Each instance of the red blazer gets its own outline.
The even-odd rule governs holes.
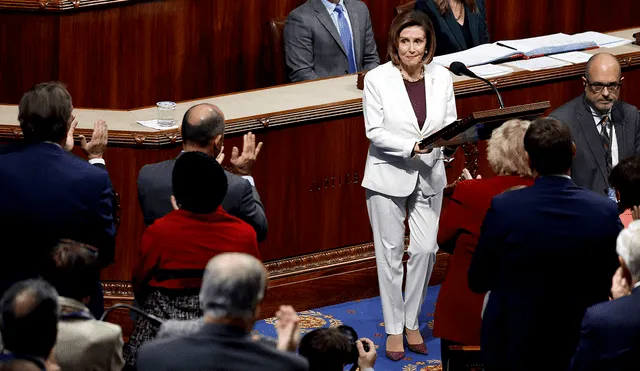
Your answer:
[[[138,291],[144,283],[154,287],[173,289],[180,289],[199,288],[201,284],[201,278],[182,278],[157,281],[153,275],[160,270],[176,271],[181,270],[204,270],[209,260],[220,252],[242,252],[260,258],[258,250],[256,233],[250,225],[241,220],[226,213],[220,206],[213,214],[196,214],[183,210],[173,211],[157,220],[144,231],[143,235],[139,260],[133,272],[133,279],[134,291]]]
[[[445,281],[442,286],[437,300],[434,318],[433,336],[468,345],[480,345],[481,313],[484,294],[475,294],[468,287],[468,270],[479,239],[481,226],[485,215],[490,206],[493,197],[512,187],[522,185],[528,186],[533,184],[533,179],[516,176],[497,176],[489,179],[468,180],[461,182],[457,185],[449,204],[443,212],[440,221],[438,236],[438,243],[441,249],[449,252],[453,249]]]

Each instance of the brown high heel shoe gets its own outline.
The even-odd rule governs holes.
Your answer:
[[[389,335],[387,335],[387,346],[386,344],[387,349],[385,353],[387,358],[388,358],[394,361],[398,361],[404,358],[405,354],[404,349],[401,351],[392,351],[388,350],[388,345]],[[402,340],[402,334],[399,335],[394,335],[396,336],[400,336]]]
[[[428,350],[424,341],[424,339],[421,343],[415,344],[411,344],[409,341],[407,331],[408,331],[405,327],[405,335],[407,339],[407,342],[409,350],[415,353],[426,355],[428,354]],[[409,330],[412,331],[419,331],[417,330]]]

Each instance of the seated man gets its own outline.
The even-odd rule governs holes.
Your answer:
[[[634,221],[617,237],[617,251],[621,266],[613,277],[612,292],[613,300],[600,303],[588,308],[582,323],[582,336],[573,361],[572,371],[602,370],[631,371],[640,368],[640,324],[640,288],[640,225],[640,221]]]
[[[259,242],[265,239],[267,231],[267,221],[263,207],[251,176],[251,169],[262,147],[262,143],[255,144],[255,135],[250,132],[244,136],[243,150],[240,155],[238,148],[233,148],[230,162],[236,174],[225,171],[228,185],[227,193],[222,202],[223,209],[230,214],[243,220],[251,225],[255,229]],[[225,121],[223,114],[217,106],[206,104],[200,104],[192,107],[186,112],[182,122],[183,152],[195,151],[202,152],[213,157],[220,156],[224,158],[222,153]],[[172,192],[172,172],[177,159],[172,159],[162,162],[143,166],[138,177],[138,196],[146,225],[150,225],[157,219],[165,215],[173,210],[170,199]]]
[[[252,339],[250,332],[260,311],[260,306],[267,288],[267,271],[259,260],[247,254],[235,253],[224,253],[212,258],[207,264],[200,293],[200,302],[204,313],[203,324],[201,328],[191,333],[157,339],[144,345],[140,350],[136,368],[141,371],[196,370],[224,371],[265,370],[275,371],[294,370],[308,370],[307,362],[301,357]],[[295,340],[297,331],[297,322],[288,318],[289,328],[279,330],[280,334],[285,332],[289,335],[278,338],[288,350],[295,349]]]
[[[486,370],[540,370],[539,360],[555,370],[567,370],[579,339],[580,323],[587,307],[608,299],[611,278],[618,265],[615,249],[616,239],[622,228],[615,203],[605,197],[575,185],[569,176],[576,149],[567,126],[555,119],[542,117],[532,122],[524,135],[524,145],[535,180],[532,186],[504,193],[494,197],[482,225],[479,241],[468,272],[469,288],[478,294],[491,291],[483,318],[481,333],[481,346]],[[541,361],[540,347],[544,343],[544,357]]]
[[[345,365],[353,363],[352,357],[354,344],[357,348],[357,365],[360,371],[373,371],[373,367],[377,356],[374,343],[369,339],[365,338],[358,340],[352,345],[348,337],[337,328],[321,328],[312,331],[305,335],[300,342],[299,353],[309,361],[309,371],[340,371],[344,370]],[[367,343],[369,349],[366,352],[362,343]]]
[[[70,239],[95,246],[100,251],[99,267],[104,268],[113,262],[115,251],[114,194],[111,182],[101,157],[107,142],[107,125],[102,119],[95,124],[92,140],[88,143],[81,137],[82,146],[89,158],[89,162],[68,153],[74,146],[73,130],[78,123],[73,115],[72,98],[61,83],[44,83],[37,85],[24,94],[20,102],[18,119],[24,135],[24,142],[3,147],[0,151],[0,234],[7,237],[2,246],[7,253],[0,261],[0,294],[14,282],[41,275],[49,263],[51,250],[61,238]],[[102,312],[102,291],[97,273],[95,277],[92,311],[98,314]]]
[[[284,30],[284,36],[286,63],[290,71],[289,78],[294,82],[344,75],[372,69],[380,64],[368,9],[364,2],[357,0],[309,0],[292,11],[288,16]]]
[[[96,263],[97,257],[97,252],[93,247],[65,239],[55,249],[53,255],[55,264],[55,268],[48,279],[55,287],[59,295],[60,314],[57,339],[54,349],[54,353],[59,365],[66,371],[100,370],[113,371],[120,371],[125,363],[122,354],[123,342],[121,328],[117,325],[97,320],[93,317],[86,306],[93,289],[92,279],[96,274],[98,270]]]
[[[172,174],[173,194],[171,198],[175,210],[157,220],[144,231],[140,251],[140,256],[132,274],[133,289],[145,312],[163,319],[193,319],[201,316],[198,293],[202,283],[202,274],[209,260],[215,255],[225,252],[241,252],[259,257],[256,234],[253,228],[243,221],[226,213],[221,204],[227,191],[227,178],[222,168],[215,158],[199,151],[184,152],[176,161]],[[144,317],[138,316],[133,332],[123,354],[127,363],[133,366],[139,345],[154,338],[158,330],[157,325]]]
[[[51,355],[51,351],[56,341],[58,318],[58,295],[54,288],[44,280],[26,280],[14,284],[5,292],[0,303],[0,331],[4,345],[4,349],[0,355],[0,371],[23,371],[60,370]]]
[[[636,155],[620,161],[613,169],[610,176],[610,183],[616,193],[619,212],[621,213],[628,209],[632,210],[634,220],[640,219],[640,155]]]

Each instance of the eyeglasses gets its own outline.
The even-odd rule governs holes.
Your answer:
[[[602,92],[604,88],[607,88],[609,92],[617,92],[621,88],[622,82],[623,81],[606,84],[601,83],[597,82],[592,83],[585,77],[586,81],[590,88],[594,93],[598,93]]]

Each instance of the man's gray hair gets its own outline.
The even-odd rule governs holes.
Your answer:
[[[623,230],[622,230],[617,238],[616,247],[617,254],[623,259],[627,267],[634,282],[640,282],[640,220],[634,220]]]
[[[264,298],[267,282],[267,272],[261,261],[252,256],[242,253],[224,253],[216,256],[209,261],[204,274],[200,295],[200,302],[204,314],[217,318],[253,320],[257,306]]]

